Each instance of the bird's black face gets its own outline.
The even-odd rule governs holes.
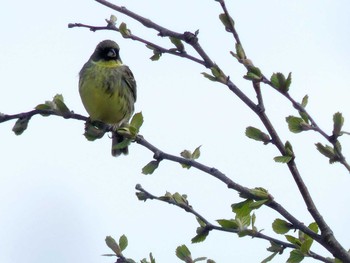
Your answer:
[[[105,40],[100,43],[99,44],[96,48],[92,56],[91,55],[91,59],[95,61],[104,60],[106,61],[117,60],[121,61],[119,54],[119,48],[118,44],[113,41],[109,40]]]
[[[112,60],[120,60],[119,53],[119,49],[117,48],[105,47],[99,51],[100,53],[100,57],[105,60],[107,61]]]

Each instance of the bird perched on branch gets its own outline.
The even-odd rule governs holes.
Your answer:
[[[118,128],[128,123],[134,111],[134,104],[136,100],[136,82],[132,73],[128,66],[123,64],[119,54],[120,49],[117,43],[111,40],[104,40],[98,44],[95,50],[89,59],[82,68],[79,74],[79,92],[84,106],[90,116],[91,121],[99,121],[108,124],[113,125],[112,146],[112,155],[117,156],[128,153],[128,147],[119,149],[114,146],[123,140],[123,136],[115,132]]]

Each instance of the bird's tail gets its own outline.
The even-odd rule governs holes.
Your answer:
[[[111,152],[112,156],[117,157],[122,154],[127,155],[128,153],[128,146],[127,146],[120,148],[116,147],[116,145],[122,142],[123,142],[124,138],[123,136],[114,131],[112,133],[112,148]]]

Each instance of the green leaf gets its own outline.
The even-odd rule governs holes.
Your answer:
[[[208,258],[204,257],[199,257],[195,259],[194,258],[193,262],[197,262],[206,260]]]
[[[301,248],[300,246],[300,250],[304,255],[305,253],[305,255],[309,253],[311,246],[313,242],[313,239],[309,238],[307,239],[303,242],[302,243]]]
[[[192,244],[193,243],[197,243],[202,242],[205,240],[209,233],[209,229],[208,231],[207,229],[202,227],[198,227],[196,233],[197,231],[197,235],[191,239]]]
[[[101,129],[98,128],[93,125],[89,122],[86,122],[85,125],[85,131],[84,136],[85,136],[87,140],[92,141],[99,139],[103,137],[105,133],[105,130]]]
[[[153,174],[153,172],[157,169],[159,165],[159,161],[157,160],[152,160],[152,161],[147,164],[147,165],[142,168],[142,173],[146,175]]]
[[[321,143],[317,143],[315,144],[318,151],[325,156],[332,160],[332,159],[336,158],[336,155],[333,148],[331,146],[327,145],[322,145]]]
[[[234,23],[233,19],[229,16],[228,16],[224,13],[223,13],[219,15],[219,18],[221,22],[222,22],[225,27],[225,30],[229,32],[232,32],[233,30]]]
[[[340,112],[338,112],[333,115],[333,135],[337,137],[337,136],[341,135],[341,130],[343,126],[344,122],[344,118]]]
[[[292,229],[293,229],[293,225],[284,220],[280,219],[276,219],[272,224],[272,227],[275,233],[280,234],[284,234],[288,232]]]
[[[187,247],[188,246],[183,245],[182,246],[178,246],[176,249],[176,256],[181,260],[186,262],[190,262],[190,260],[192,260],[190,251],[189,250]]]
[[[301,246],[301,243],[299,239],[293,236],[289,235],[285,235],[286,239],[291,243],[299,247]]]
[[[200,150],[201,146],[198,146],[194,151],[192,154],[191,158],[194,159],[198,159],[200,156]]]
[[[216,220],[221,227],[228,229],[238,229],[238,225],[236,221],[237,220],[231,219],[232,220],[222,219],[218,219],[220,220]]]
[[[125,250],[125,249],[128,245],[128,240],[126,236],[124,235],[122,235],[119,239],[119,246],[121,251]]]
[[[285,247],[282,246],[272,241],[270,241],[271,246],[268,248],[266,249],[271,252],[275,252],[281,254],[282,254],[285,248]]]
[[[246,55],[243,48],[241,44],[237,43],[235,45],[237,57],[240,59],[246,59]]]
[[[129,38],[131,34],[131,32],[127,27],[127,25],[123,22],[122,22],[119,27],[119,31],[123,37],[124,38]]]
[[[292,250],[290,253],[290,257],[288,258],[287,263],[297,263],[301,262],[304,258],[304,256],[302,252],[298,250]]]
[[[233,212],[237,214],[235,215],[239,218],[243,217],[250,214],[250,213],[253,209],[249,206],[255,201],[251,199],[248,199],[244,201],[239,203],[232,204],[231,207]]]
[[[250,208],[253,209],[258,209],[263,205],[269,201],[269,199],[264,199],[262,200],[256,201],[250,204]]]
[[[174,200],[176,204],[183,206],[188,206],[188,202],[187,197],[186,195],[182,195],[177,192],[172,195]]]
[[[153,61],[158,61],[160,58],[162,54],[163,53],[155,52],[153,56],[152,56],[149,58]]]
[[[52,103],[48,104],[50,103],[46,103],[44,104],[40,104],[35,107],[36,110],[47,111],[51,111],[53,110],[52,105]],[[43,116],[48,116],[51,114],[47,113],[49,114],[43,113],[39,113]]]
[[[293,147],[292,146],[290,142],[288,141],[286,141],[285,146],[286,155],[293,157],[294,157]]]
[[[196,217],[197,222],[198,222],[201,227],[205,227],[206,225],[206,223],[202,221],[199,217]]]
[[[304,109],[307,105],[308,103],[308,97],[309,99],[308,95],[305,95],[302,100],[301,105]]]
[[[249,66],[248,68],[248,72],[247,73],[244,77],[245,79],[252,80],[260,81],[262,78],[262,74],[259,68],[253,66]]]
[[[192,154],[191,151],[187,150],[183,150],[180,154],[183,158],[187,159],[191,159],[192,158]]]
[[[217,81],[216,77],[213,76],[207,73],[203,72],[201,74],[206,78],[212,81]]]
[[[281,73],[280,72],[276,73],[273,73],[273,74],[270,79],[271,83],[272,83],[274,88],[275,88],[281,92],[283,93],[287,93],[289,89],[291,82],[291,74],[290,72],[286,80],[285,76]]]
[[[119,256],[120,254],[121,256],[121,251],[119,246],[116,242],[111,236],[107,236],[105,239],[105,241],[107,245],[115,254]]]
[[[284,90],[285,88],[284,92],[288,92],[289,90],[290,84],[291,86],[292,78],[292,74],[291,71],[288,75],[287,79],[286,80]]]
[[[140,128],[142,125],[144,121],[143,117],[142,112],[141,112],[134,114],[130,122],[130,126],[133,127],[134,127],[135,131],[135,135],[139,132]]]
[[[245,135],[249,138],[257,141],[261,141],[265,144],[269,143],[271,140],[269,135],[263,132],[257,128],[250,126],[246,128]]]
[[[216,81],[220,81],[220,82],[224,83],[227,78],[223,72],[219,67],[219,66],[215,64],[214,66],[210,68],[212,73],[215,78]]]
[[[116,16],[112,14],[110,17],[111,18],[107,21],[108,25],[110,25],[111,27],[111,25],[115,26],[117,21],[117,17]]]
[[[184,50],[185,49],[183,44],[181,40],[177,38],[173,37],[169,37],[171,42],[175,45],[178,51],[183,52]]]
[[[289,116],[287,117],[286,118],[286,122],[288,123],[288,127],[291,132],[295,133],[299,133],[303,131],[310,130],[311,128],[312,127],[301,118],[293,116]]]
[[[12,129],[12,130],[16,135],[20,135],[27,129],[30,118],[19,118],[15,123],[15,124]]]
[[[274,161],[280,163],[288,163],[294,158],[291,156],[276,156],[275,158],[274,156]]]
[[[275,252],[273,253],[262,261],[261,263],[266,263],[271,261],[271,260],[279,253]]]
[[[60,94],[56,94],[53,99],[53,102],[56,106],[56,111],[57,111],[63,116],[67,115],[71,113],[68,107],[65,105],[63,96]]]
[[[256,188],[249,189],[249,191],[253,196],[254,194],[254,198],[257,199],[266,200],[265,203],[270,197],[270,196],[267,190],[261,187],[254,187]],[[248,205],[251,207],[252,205],[253,204]]]
[[[314,223],[309,224],[308,228],[313,231],[313,232],[318,233],[319,229],[319,228],[316,222],[312,222]]]

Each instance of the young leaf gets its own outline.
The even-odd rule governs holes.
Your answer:
[[[270,80],[273,85],[273,87],[277,89],[283,93],[287,93],[289,89],[289,87],[291,83],[291,74],[290,72],[286,80],[285,76],[281,73],[280,72],[276,73],[273,73],[273,74],[270,79]]]
[[[280,163],[288,163],[294,158],[291,156],[276,156],[275,158],[274,156],[274,161]]]
[[[290,256],[287,261],[287,263],[297,263],[301,262],[304,258],[304,257],[303,253],[299,250],[295,250],[297,249],[290,251]]]
[[[218,66],[218,65],[215,64],[214,66],[210,68],[212,73],[216,80],[216,81],[220,81],[220,82],[224,83],[227,78],[223,72]]]
[[[231,207],[233,212],[236,213],[236,217],[240,218],[250,214],[251,211],[253,210],[250,205],[255,201],[251,199],[248,199],[244,201],[239,203],[232,204]]]
[[[327,145],[325,145],[325,146],[320,143],[317,143],[315,144],[318,151],[322,154],[330,159],[334,159],[336,156],[336,155],[333,148],[331,146]]]
[[[271,140],[269,135],[254,127],[250,126],[246,128],[245,135],[249,138],[255,140],[264,142],[266,144],[270,142]]]
[[[142,173],[146,175],[153,174],[153,172],[157,169],[159,165],[159,161],[155,160],[150,161],[147,165],[142,168]]]
[[[119,246],[121,251],[125,250],[125,249],[128,245],[128,240],[126,236],[124,235],[122,235],[119,239]]]
[[[266,263],[271,261],[271,260],[279,253],[275,252],[273,253],[262,261],[260,262],[262,263]]]
[[[259,68],[253,66],[249,66],[248,68],[248,72],[247,73],[244,77],[245,79],[252,80],[260,81],[262,77],[262,74]]]
[[[288,92],[289,90],[290,84],[291,86],[292,78],[292,74],[291,71],[288,75],[288,76],[285,83],[284,92]]]
[[[216,220],[221,227],[228,229],[238,229],[238,225],[236,221],[237,220],[231,219],[232,220],[222,219],[218,219],[220,220]]]
[[[56,106],[56,110],[63,116],[70,114],[70,112],[69,108],[65,105],[63,96],[60,94],[56,94],[53,99],[53,102]]]
[[[46,103],[44,104],[40,104],[35,107],[36,110],[49,111],[50,111],[54,108],[52,108],[52,103],[48,104],[50,103]],[[41,113],[42,116],[48,116],[51,114]]]
[[[301,105],[304,109],[307,105],[308,103],[308,95],[305,95],[302,100]]]
[[[194,160],[199,158],[200,156],[200,150],[201,146],[198,146],[194,151],[191,156],[192,159]]]
[[[116,16],[112,14],[110,17],[110,19],[106,19],[106,21],[109,27],[110,26],[115,26],[117,21],[117,17]]]
[[[121,251],[119,246],[116,242],[111,236],[107,236],[105,239],[105,241],[108,247],[117,255],[121,255]]]
[[[131,32],[127,27],[127,25],[123,22],[122,22],[119,27],[119,31],[124,38],[129,38],[130,34],[131,36]]]
[[[237,43],[236,43],[235,47],[236,49],[236,53],[239,59],[246,59],[246,55],[243,48],[241,44]]]
[[[335,136],[339,136],[341,134],[341,130],[344,123],[344,118],[340,112],[338,112],[333,115],[333,135]]]
[[[222,22],[225,27],[225,30],[229,32],[232,32],[233,26],[234,26],[234,22],[232,18],[227,16],[225,13],[223,13],[219,15],[219,18],[221,22]]]
[[[308,124],[301,118],[293,116],[290,116],[286,117],[286,122],[288,123],[288,127],[291,132],[295,133],[299,133],[303,131],[308,130],[310,129]]]
[[[284,234],[288,232],[289,232],[289,230],[293,229],[293,225],[284,220],[280,219],[276,219],[272,224],[272,227],[275,233],[280,234]]]
[[[206,228],[200,227],[198,227],[196,233],[197,231],[197,235],[191,239],[192,244],[193,243],[196,243],[203,242],[206,238],[208,236],[209,232]]]
[[[87,140],[92,141],[99,139],[103,137],[105,133],[105,130],[101,129],[98,128],[93,125],[89,122],[86,122],[85,125],[85,129],[84,136],[85,136]]]
[[[212,81],[217,81],[216,77],[213,76],[207,73],[203,72],[201,74],[206,78]]]
[[[176,256],[181,260],[187,262],[189,262],[189,260],[192,260],[190,251],[189,250],[186,245],[181,245],[183,246],[178,246],[176,249]]]
[[[267,190],[261,187],[256,187],[248,190],[253,196],[254,194],[254,199],[264,200],[264,202],[269,201],[267,200],[271,197],[270,196]],[[253,203],[250,203],[249,206],[252,207]]]
[[[130,126],[135,128],[136,135],[139,132],[140,128],[142,125],[144,120],[143,117],[142,112],[140,112],[135,114],[134,114],[130,122]]]
[[[15,123],[15,124],[12,129],[12,130],[16,135],[20,135],[27,129],[29,120],[31,119],[28,118],[19,118]]]
[[[301,243],[299,239],[293,236],[289,235],[285,235],[286,239],[291,243],[299,247],[301,246]]]
[[[169,37],[171,42],[175,45],[178,51],[183,52],[184,50],[185,49],[183,44],[181,40],[177,38],[173,37]]]
[[[153,61],[155,61],[159,60],[162,54],[162,53],[155,51],[154,50],[154,55],[149,58]]]
[[[276,252],[282,254],[284,249],[286,248],[282,246],[275,243],[276,242],[270,241],[271,246],[268,248],[266,249],[271,252]]]
[[[317,224],[318,223],[314,222],[310,224],[309,224],[308,228],[313,231],[313,232],[318,233],[319,229]]]

